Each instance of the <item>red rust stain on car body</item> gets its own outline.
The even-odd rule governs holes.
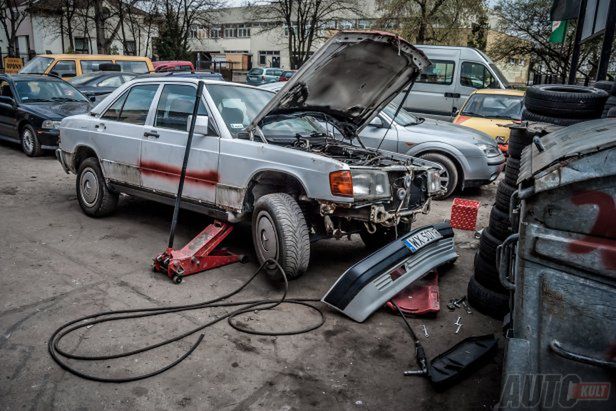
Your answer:
[[[140,170],[142,175],[166,179],[173,181],[178,181],[181,173],[181,167],[178,167],[153,161],[140,161]],[[210,186],[215,186],[219,181],[219,173],[215,170],[195,170],[187,169],[186,174],[186,182]]]

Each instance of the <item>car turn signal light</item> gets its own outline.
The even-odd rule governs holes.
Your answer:
[[[351,172],[347,170],[337,171],[331,172],[329,176],[331,192],[333,195],[345,197],[353,197],[353,183],[352,179]]]

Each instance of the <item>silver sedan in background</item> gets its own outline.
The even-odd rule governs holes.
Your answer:
[[[401,109],[394,122],[391,120],[398,106],[391,102],[359,133],[360,141],[368,147],[381,149],[422,158],[439,164],[442,168],[441,181],[444,190],[442,195],[433,198],[444,199],[452,195],[456,190],[485,185],[495,180],[503,169],[505,164],[505,159],[496,142],[489,135],[469,128],[438,120],[421,118]],[[260,86],[262,88],[277,92],[284,86],[284,81]]]

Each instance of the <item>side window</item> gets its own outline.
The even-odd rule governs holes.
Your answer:
[[[496,86],[496,82],[495,79],[486,67],[482,63],[463,62],[461,68],[460,85],[467,87],[478,88],[491,88]]]
[[[194,106],[196,88],[191,86],[170,84],[164,86],[158,103],[154,126],[159,127],[173,129],[183,131],[187,131],[188,120],[188,116],[192,114]],[[199,104],[198,115],[208,115],[206,110],[202,102]]]
[[[57,62],[51,70],[51,72],[57,73],[60,77],[72,77],[76,76],[76,66],[75,61],[71,60],[62,60]]]
[[[152,102],[158,88],[158,84],[148,84],[146,85],[140,85],[132,87],[127,93],[111,105],[101,118],[139,125],[144,125]]]
[[[14,96],[10,86],[8,82],[4,80],[3,80],[1,81],[0,82],[0,95],[2,96],[14,98]]]
[[[443,85],[448,85],[452,84],[453,80],[455,64],[454,61],[436,60],[431,60],[433,64],[422,71],[416,81],[418,83],[427,83]]]

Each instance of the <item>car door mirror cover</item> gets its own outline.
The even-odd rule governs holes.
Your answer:
[[[376,128],[383,128],[384,124],[383,125],[383,121],[380,117],[376,116],[370,121],[369,125]]]
[[[207,115],[197,115],[195,122],[194,134],[197,134],[207,136],[209,133],[209,119]],[[192,121],[192,115],[189,115],[187,119],[187,131],[190,132],[190,125]]]

